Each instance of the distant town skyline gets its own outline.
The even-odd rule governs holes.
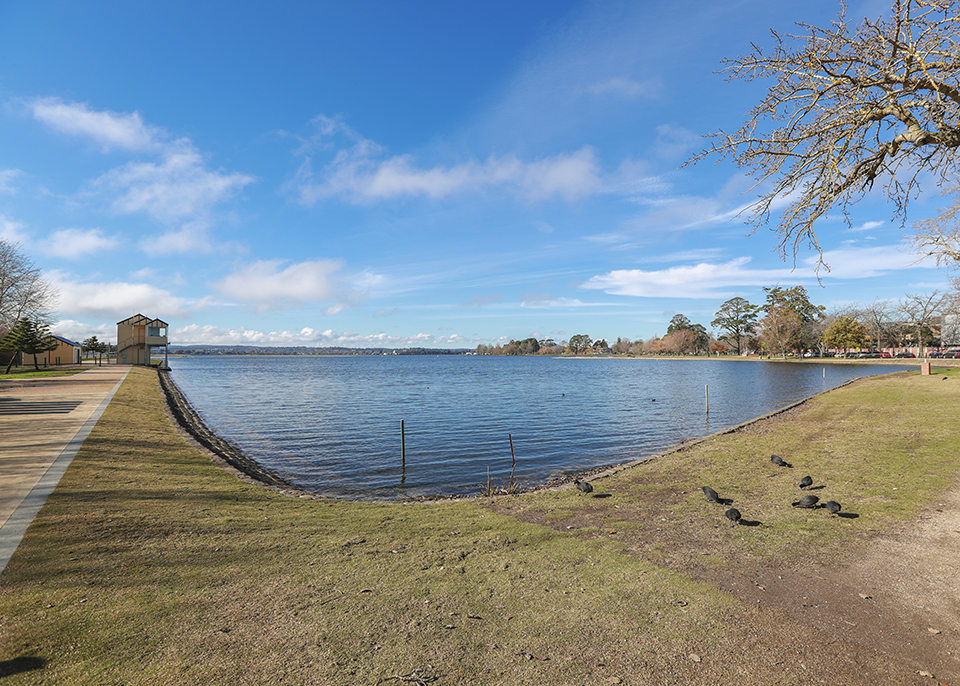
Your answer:
[[[910,254],[903,237],[912,222],[932,217],[943,202],[932,183],[911,207],[907,228],[895,223],[879,188],[847,216],[829,216],[817,229],[829,271],[817,273],[815,252],[780,258],[772,231],[750,232],[739,213],[756,196],[742,172],[729,163],[682,166],[713,131],[735,129],[766,87],[763,83],[728,82],[718,73],[723,61],[765,44],[771,28],[789,33],[797,22],[825,25],[837,18],[837,1],[711,3],[693,0],[670,3],[540,1],[518,3],[366,2],[330,4],[227,2],[79,5],[68,2],[4,3],[0,13],[0,237],[17,242],[60,293],[56,333],[77,341],[93,335],[115,342],[117,322],[138,313],[168,321],[171,344],[392,348],[467,348],[529,338],[644,339],[663,334],[678,312],[707,328],[723,302],[736,295],[762,305],[765,286],[805,286],[812,301],[829,309],[947,288],[950,272]],[[850,3],[850,18],[887,14],[890,2]]]

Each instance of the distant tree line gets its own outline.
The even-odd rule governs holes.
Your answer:
[[[788,288],[778,286],[764,287],[765,303],[756,305],[741,297],[734,297],[723,303],[710,324],[715,334],[701,324],[692,322],[685,314],[676,314],[670,321],[664,336],[635,341],[618,337],[611,346],[606,339],[593,340],[588,334],[577,334],[566,340],[529,338],[498,345],[480,344],[475,352],[480,355],[649,355],[764,354],[782,357],[807,352],[823,355],[828,350],[844,352],[869,348],[918,349],[918,355],[926,348],[955,345],[960,347],[960,282],[958,278],[951,292],[906,296],[898,301],[878,300],[867,306],[851,305],[828,313],[823,305],[813,304],[804,286]],[[958,318],[955,327],[944,327],[944,318],[951,314]],[[953,333],[940,335],[947,328]]]

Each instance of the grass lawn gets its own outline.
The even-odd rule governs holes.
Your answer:
[[[293,498],[237,480],[184,440],[168,422],[154,371],[134,367],[0,578],[0,678],[7,684],[701,684],[845,683],[883,676],[905,684],[912,673],[892,656],[857,657],[855,646],[780,615],[742,602],[696,570],[761,561],[779,565],[869,545],[868,529],[882,529],[907,520],[957,481],[960,423],[955,422],[960,370],[949,370],[947,381],[914,373],[866,380],[817,398],[785,418],[715,438],[594,482],[600,498],[583,498],[573,489],[465,501],[425,503],[361,503]],[[802,517],[785,503],[797,493],[792,480],[808,467],[857,518]],[[704,507],[700,486],[706,483],[735,498],[745,517],[763,526],[730,528]],[[774,472],[767,458],[775,451],[796,464],[788,479]]]
[[[6,380],[26,378],[41,378],[65,376],[72,376],[86,371],[90,367],[49,368],[42,368],[38,372],[33,365],[26,365],[28,366],[12,367],[9,374],[0,372],[0,380]],[[5,368],[1,368],[5,372]]]

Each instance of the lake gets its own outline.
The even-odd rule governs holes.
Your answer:
[[[687,439],[707,435],[786,406],[857,377],[887,373],[909,368],[876,364],[806,364],[714,359],[570,359],[545,357],[360,355],[356,356],[203,356],[170,358],[171,376],[209,428],[239,447],[247,455],[300,489],[331,497],[376,499],[478,494],[482,484],[507,482],[513,466],[509,436],[516,455],[515,478],[525,488],[541,484],[556,475],[640,459]],[[405,469],[401,463],[401,419],[404,423]],[[709,415],[705,406],[705,387],[709,388]]]

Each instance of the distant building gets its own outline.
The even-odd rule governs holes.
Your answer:
[[[36,363],[40,366],[81,364],[81,345],[58,335],[53,335],[46,340],[53,340],[58,344],[57,349],[36,354]],[[33,355],[25,355],[18,352],[15,356],[14,365],[33,365]],[[8,356],[5,361],[10,361]]]
[[[167,331],[168,324],[160,319],[146,317],[140,313],[117,323],[117,362],[121,364],[146,365],[150,363],[152,349],[159,347],[164,347],[168,346]]]
[[[58,347],[54,350],[45,353],[37,358],[41,364],[59,365],[78,364],[81,362],[81,345],[68,339],[57,335],[53,335],[53,339],[58,343]],[[43,360],[39,360],[42,356]]]

